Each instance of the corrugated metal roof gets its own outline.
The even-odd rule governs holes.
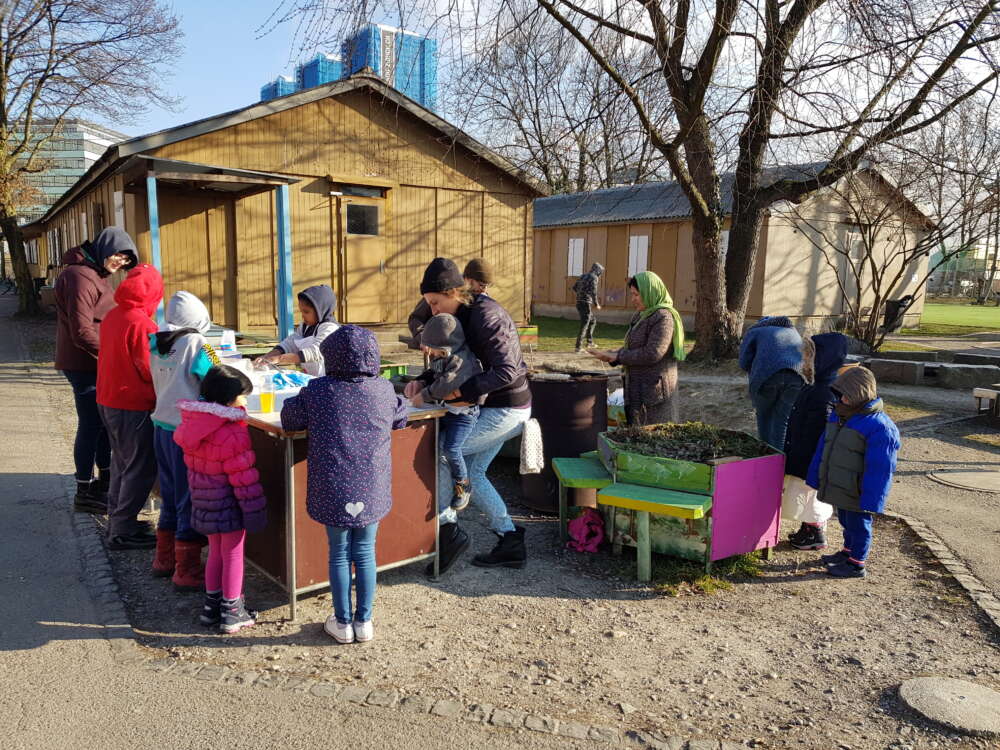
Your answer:
[[[577,225],[616,223],[633,223],[656,220],[684,219],[691,216],[690,203],[677,182],[658,182],[540,198],[534,201],[534,227],[538,228]],[[764,171],[764,185],[785,178],[800,178],[813,176],[821,170],[824,162],[771,168]],[[721,186],[724,214],[731,214],[734,175],[730,173],[722,175]]]

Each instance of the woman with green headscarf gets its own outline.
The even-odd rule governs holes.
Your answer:
[[[662,279],[653,272],[645,271],[635,275],[628,283],[629,301],[638,311],[633,318],[626,334],[624,347],[616,351],[589,350],[590,354],[603,361],[622,366],[624,371],[624,391],[626,419],[629,425],[657,424],[677,421],[677,405],[675,397],[677,386],[677,362],[685,359],[683,322]]]

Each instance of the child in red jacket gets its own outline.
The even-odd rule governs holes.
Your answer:
[[[152,265],[142,264],[132,269],[114,293],[116,307],[107,313],[100,327],[100,345],[97,366],[97,405],[111,444],[112,454],[108,500],[108,546],[112,549],[148,549],[155,546],[156,536],[136,519],[147,500],[157,475],[151,416],[156,400],[150,370],[149,335],[158,329],[151,318],[163,297],[163,279]]]
[[[240,371],[228,366],[218,366],[210,369],[202,380],[199,401],[183,400],[179,402],[181,424],[174,433],[174,440],[183,450],[191,494],[191,516],[193,528],[208,537],[209,553],[205,569],[205,600],[200,620],[206,626],[218,626],[223,633],[233,633],[255,624],[256,613],[246,608],[242,593],[246,533],[262,530],[266,523],[266,500],[260,482],[246,422],[246,395],[253,389],[249,379]]]

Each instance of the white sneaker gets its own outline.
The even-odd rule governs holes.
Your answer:
[[[354,636],[357,642],[367,642],[373,640],[374,636],[374,630],[372,621],[368,621],[364,622],[356,621],[353,624]]]
[[[326,633],[339,643],[344,644],[348,644],[354,642],[355,638],[355,631],[353,623],[340,624],[337,620],[335,615],[330,615],[325,622],[324,629]]]

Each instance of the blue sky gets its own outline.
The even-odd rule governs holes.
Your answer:
[[[173,78],[167,82],[166,90],[183,98],[176,112],[154,109],[133,124],[108,124],[127,135],[140,135],[245,106],[258,100],[260,86],[280,73],[291,73],[294,65],[289,56],[297,47],[294,41],[295,25],[286,23],[258,40],[257,28],[265,22],[277,3],[273,0],[177,0],[173,5],[185,34],[182,57],[177,61]]]

